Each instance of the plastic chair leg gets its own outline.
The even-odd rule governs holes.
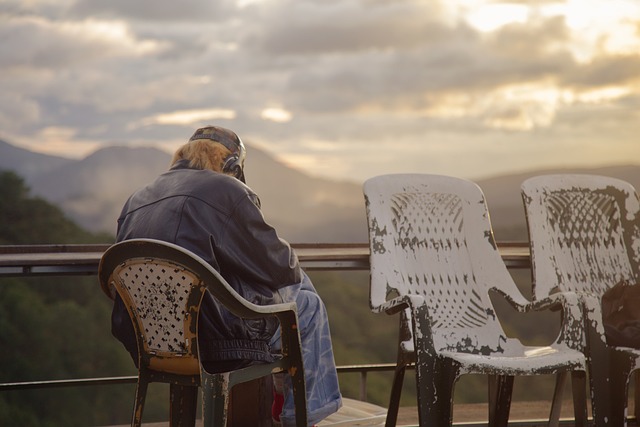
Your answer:
[[[572,385],[572,392],[574,409],[575,427],[586,427],[588,422],[587,400],[586,385],[586,373],[581,371],[575,371],[571,373]]]
[[[187,386],[174,384],[170,384],[170,427],[195,427],[197,406],[198,386]]]
[[[203,427],[222,427],[226,426],[229,395],[229,373],[204,375],[203,374],[201,382],[203,397],[202,411],[203,417]]]
[[[558,427],[561,414],[564,392],[567,379],[567,371],[561,372],[556,375],[556,379],[553,396],[551,409],[549,416],[549,427]]]
[[[135,394],[133,413],[132,418],[132,427],[140,427],[142,423],[142,419],[144,407],[148,385],[148,380],[144,374],[140,371]]]
[[[448,361],[441,363],[434,363],[435,366],[424,366],[427,364],[418,361],[415,368],[416,372],[419,424],[420,426],[439,427],[449,427],[452,423],[453,392],[458,370]]]
[[[611,370],[611,389],[609,402],[611,409],[611,421],[609,425],[617,427],[620,426],[627,426],[628,395],[629,377],[629,370],[622,364],[614,364],[614,369]]]
[[[406,368],[405,364],[399,364],[395,370],[391,391],[388,410],[386,418],[385,427],[392,427],[396,425],[400,401]]]
[[[634,374],[635,381],[634,386],[634,413],[637,423],[640,419],[640,371],[636,371]]]
[[[514,380],[514,376],[496,375],[489,375],[488,383],[489,395],[489,425],[497,427],[506,427],[508,423]]]

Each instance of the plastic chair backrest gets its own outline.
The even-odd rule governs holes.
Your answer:
[[[116,292],[120,294],[134,322],[139,353],[139,377],[132,425],[140,425],[148,382],[165,382],[188,387],[203,386],[202,413],[205,426],[225,425],[230,389],[238,384],[286,370],[291,377],[296,411],[296,425],[307,426],[306,390],[296,302],[289,302],[264,306],[251,303],[238,294],[213,267],[197,255],[172,243],[151,239],[132,239],[112,245],[101,258],[98,275],[102,290],[113,300]],[[199,362],[197,333],[199,309],[206,290],[229,311],[239,317],[252,318],[278,317],[281,327],[281,357],[270,363],[260,363],[221,372],[209,372]],[[192,425],[195,418],[195,401],[181,393],[182,387],[172,388],[172,425]]]
[[[533,278],[533,295],[537,300],[557,291],[570,291],[601,296],[606,290],[622,280],[638,280],[640,258],[640,205],[637,193],[631,184],[615,178],[593,175],[570,174],[560,175],[541,175],[528,179],[521,185],[530,237]]]
[[[519,294],[501,258],[494,240],[487,208],[481,188],[469,181],[447,176],[420,174],[396,174],[375,177],[364,183],[364,192],[369,226],[371,254],[370,305],[374,309],[396,295],[422,295],[428,305],[435,348],[474,352],[495,351],[507,341],[488,295],[490,288],[496,288],[508,295]]]

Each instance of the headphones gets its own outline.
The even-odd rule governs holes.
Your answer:
[[[231,174],[244,183],[245,179],[243,169],[246,156],[246,149],[242,141],[237,134],[228,129],[216,126],[209,126],[197,129],[189,141],[197,139],[208,139],[220,143],[232,152],[224,161],[223,168],[223,173]]]

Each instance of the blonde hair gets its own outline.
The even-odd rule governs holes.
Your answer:
[[[200,169],[207,169],[219,172],[223,172],[224,161],[233,153],[223,145],[210,139],[197,139],[189,142],[177,149],[172,158],[171,167],[178,161],[184,159],[189,160],[189,167]]]

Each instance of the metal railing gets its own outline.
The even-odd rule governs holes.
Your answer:
[[[86,276],[97,275],[100,259],[109,244],[95,244],[93,245],[46,245],[0,246],[0,277],[69,276]],[[365,271],[369,269],[369,247],[365,242],[354,244],[293,244],[302,268],[308,271],[347,271],[360,270]],[[133,383],[137,382],[137,376],[120,376],[116,377],[52,380],[5,383],[0,384],[0,391],[27,389],[106,385]],[[507,268],[530,268],[529,248],[527,242],[502,242],[497,245]],[[367,391],[367,375],[372,372],[391,371],[395,370],[395,363],[347,365],[337,367],[339,374],[360,373],[360,400],[366,401]]]

